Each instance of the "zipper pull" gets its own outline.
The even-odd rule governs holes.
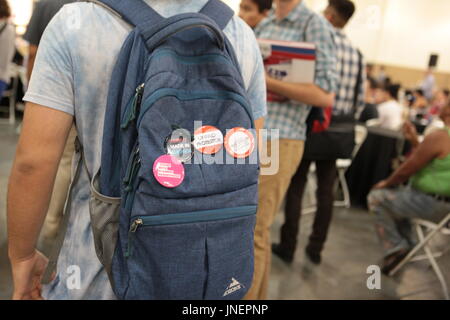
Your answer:
[[[139,218],[139,219],[134,220],[134,221],[130,227],[130,232],[135,233],[138,228],[138,227],[143,225],[143,220]]]
[[[130,120],[133,121],[136,119],[136,115],[138,115],[140,111],[140,107],[142,102],[143,94],[145,86],[145,83],[143,83],[137,87],[136,90],[135,101],[133,105],[132,113],[131,118]]]
[[[136,102],[136,107],[139,108],[142,102],[143,94],[145,86],[145,83],[142,83],[136,90],[137,99]],[[139,113],[138,111],[137,113]]]
[[[130,123],[136,119],[136,115],[139,114],[140,108],[142,102],[143,94],[145,86],[145,83],[143,83],[136,88],[136,92],[134,96],[132,105],[130,106],[126,112],[126,117],[125,121],[121,124],[121,129],[126,129]]]
[[[138,164],[140,164],[140,159],[138,158],[139,154],[140,151],[139,146],[137,146],[132,155],[131,165],[128,165],[123,181],[124,185],[128,185],[134,173],[135,167]]]

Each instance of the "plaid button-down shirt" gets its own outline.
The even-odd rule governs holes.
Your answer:
[[[290,12],[288,16],[281,20],[277,20],[274,9],[269,14],[269,16],[260,23],[255,30],[257,38],[288,41],[305,42],[315,43],[316,47],[315,84],[328,92],[336,92],[337,84],[337,79],[336,66],[337,62],[336,55],[336,48],[334,40],[334,28],[322,17],[308,9],[302,1],[299,5]],[[279,129],[279,136],[284,139],[305,140],[306,136],[306,120],[311,107],[303,103],[291,100],[284,102],[268,102],[268,114],[266,120],[266,129]]]
[[[365,66],[363,56],[358,54],[358,50],[353,46],[342,30],[335,29],[335,39],[337,51],[337,72],[339,79],[337,87],[335,103],[333,110],[333,117],[340,116],[354,116],[363,110],[365,104],[364,97],[365,92],[364,87],[366,77]],[[357,84],[359,81],[359,86],[357,89]],[[357,97],[355,101],[355,93]],[[356,100],[356,105],[353,104]]]

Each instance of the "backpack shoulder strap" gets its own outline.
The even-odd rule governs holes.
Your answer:
[[[75,173],[69,187],[68,193],[68,197],[65,204],[63,212],[64,212],[62,219],[60,223],[59,230],[58,234],[53,244],[49,257],[49,261],[46,269],[43,275],[41,282],[43,284],[49,284],[52,280],[53,275],[56,271],[57,263],[60,252],[63,245],[71,214],[70,203],[71,205],[73,194],[73,189],[75,184],[78,180],[80,176],[83,165],[91,182],[90,176],[85,160],[82,146],[77,135],[75,141],[75,152],[79,154],[78,161],[76,165]]]
[[[234,11],[226,4],[222,1],[218,0],[209,0],[206,4],[199,12],[207,16],[217,23],[218,26],[223,30],[227,25],[234,15]]]
[[[310,14],[310,15],[307,20],[304,27],[303,33],[303,37],[302,41],[307,42],[307,32],[308,32],[311,20],[314,18],[314,14]]]
[[[130,24],[136,27],[142,27],[150,21],[156,23],[165,19],[142,0],[129,0],[125,1],[121,0],[85,0],[83,1],[95,3],[105,8],[119,16],[125,21]]]
[[[358,58],[358,68],[357,80],[355,88],[353,104],[353,109],[355,115],[358,107],[357,105],[359,96],[359,94],[362,84],[363,86],[362,81],[363,63],[362,59],[363,61],[362,53],[357,48]]]

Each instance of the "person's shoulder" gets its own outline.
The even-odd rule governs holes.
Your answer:
[[[68,2],[64,4],[58,12],[58,14],[70,14],[74,12],[74,11],[78,11],[83,15],[97,13],[102,13],[106,15],[111,14],[108,10],[96,3],[87,1],[68,1]]]
[[[384,102],[377,105],[377,109],[380,111],[389,111],[390,108],[391,110],[392,105],[390,101],[386,101],[388,102]]]
[[[352,42],[344,30],[335,28],[333,27],[336,38],[339,41],[349,48],[350,48],[355,51],[358,51],[358,49],[354,46]]]
[[[254,34],[253,30],[249,27],[247,23],[244,22],[241,18],[236,15],[235,14],[228,24],[225,29],[225,32],[227,29],[231,29],[237,32],[241,32],[245,34]]]
[[[85,11],[82,13],[88,13],[93,11],[97,11],[106,12],[106,9],[105,9],[99,5],[93,2],[85,1],[69,1],[65,3],[64,3],[58,13],[66,13],[77,9]]]
[[[106,9],[92,2],[82,1],[77,1],[69,3],[63,5],[53,18],[54,23],[60,24],[64,24],[64,32],[67,34],[76,34],[80,28],[87,29],[96,30],[96,28],[104,27],[105,21],[108,22],[112,19],[117,19],[125,24],[125,22],[111,13]]]
[[[229,37],[232,42],[238,42],[242,43],[246,45],[250,44],[253,45],[255,41],[255,34],[253,30],[239,17],[235,15],[228,24],[224,30],[224,31]]]
[[[446,149],[447,143],[445,142],[450,140],[449,132],[448,134],[447,130],[441,129],[437,129],[426,135],[421,145],[423,148],[427,148],[429,150],[434,150],[435,154],[440,154],[445,147]]]
[[[336,33],[335,29],[326,18],[319,14],[315,12],[311,11],[311,13],[308,24],[307,29],[310,32],[314,32],[315,34],[319,34],[323,37],[331,37],[331,38],[335,43],[336,41]]]
[[[334,34],[334,28],[324,16],[320,14],[309,9],[308,10],[307,8],[310,21],[311,24],[319,26],[323,28],[332,31]]]
[[[424,142],[427,141],[428,141],[431,143],[435,143],[441,141],[442,141],[442,139],[448,138],[450,137],[448,131],[445,129],[437,129],[425,136],[425,138]]]
[[[392,106],[394,106],[396,110],[396,111],[400,112],[404,112],[403,111],[405,107],[402,104],[397,101],[392,101]]]

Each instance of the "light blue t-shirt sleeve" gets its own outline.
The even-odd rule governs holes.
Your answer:
[[[248,96],[252,107],[254,118],[255,120],[267,116],[266,97],[267,92],[266,90],[265,69],[264,67],[261,53],[255,37],[253,37],[253,41],[255,49],[253,51],[253,58],[256,63],[253,74],[250,80],[249,86],[247,90]]]
[[[227,36],[233,46],[238,62],[240,66],[248,98],[252,108],[253,116],[255,120],[260,118],[266,116],[267,112],[266,101],[266,92],[265,71],[262,58],[258,44],[253,31],[242,19],[237,16],[236,15],[224,30],[225,35]]]
[[[68,34],[67,21],[64,16],[66,11],[64,7],[52,20],[47,27],[42,37],[39,47],[28,89],[26,94],[24,100],[74,115],[74,100],[73,69],[72,59],[68,44],[70,37]]]

